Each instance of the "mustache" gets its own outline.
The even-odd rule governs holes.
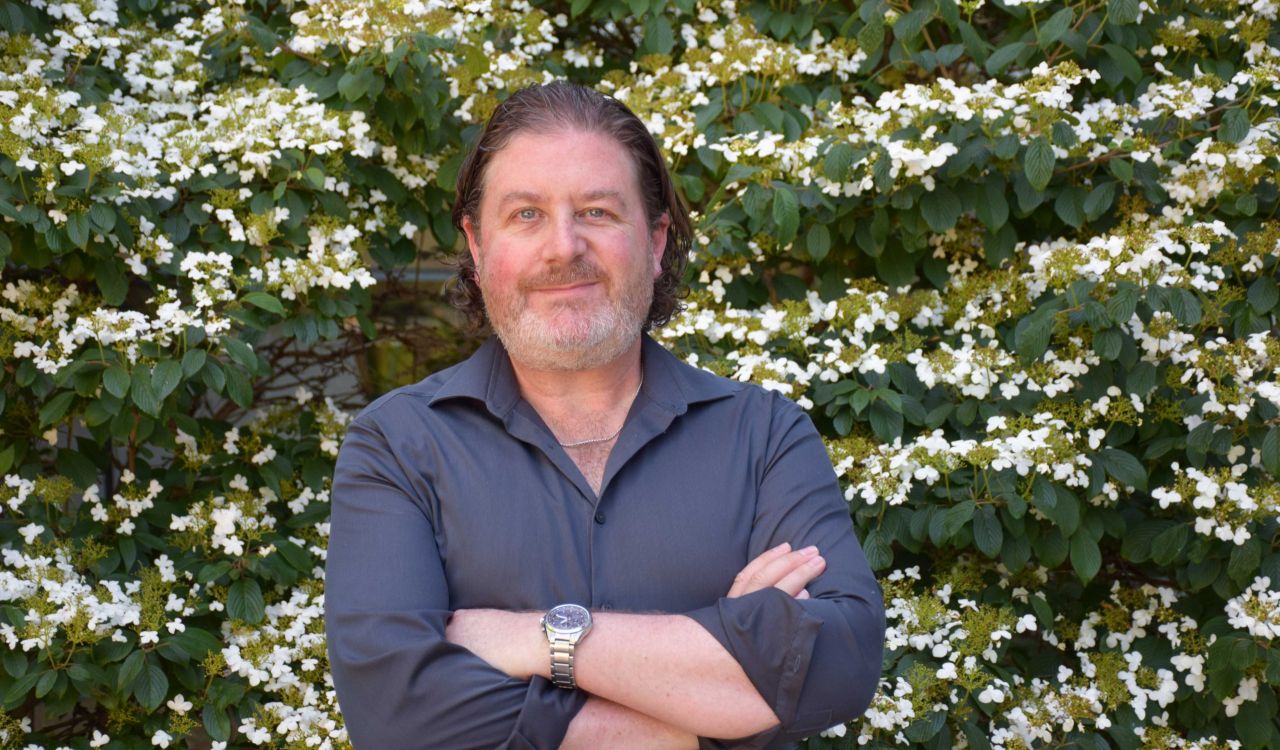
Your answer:
[[[604,274],[596,265],[586,258],[579,257],[566,264],[552,267],[540,273],[521,282],[520,286],[521,290],[529,290],[552,287],[558,287],[581,283],[598,282],[604,278]]]

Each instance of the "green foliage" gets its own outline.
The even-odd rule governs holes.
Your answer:
[[[876,718],[809,741],[810,748],[910,744],[1009,748],[1028,743],[1167,747],[1280,746],[1276,716],[1280,490],[1277,171],[1280,36],[1261,9],[1217,3],[1062,2],[656,3],[645,0],[581,0],[545,8],[451,6],[421,17],[401,3],[360,3],[362,23],[339,25],[334,3],[246,3],[193,8],[126,0],[112,19],[0,0],[0,259],[5,260],[0,308],[0,542],[20,560],[0,597],[0,631],[9,640],[0,675],[0,732],[28,732],[20,745],[86,747],[99,730],[114,749],[205,735],[233,746],[346,747],[336,704],[327,692],[319,570],[327,534],[328,479],[349,413],[284,385],[302,360],[324,369],[377,332],[371,286],[416,264],[426,235],[447,255],[459,244],[449,214],[460,157],[503,94],[549,74],[592,84],[632,106],[659,139],[698,224],[690,309],[658,335],[714,371],[785,391],[808,409],[827,441],[871,565],[882,573],[891,627]],[[271,680],[270,663],[282,657],[298,683]]]

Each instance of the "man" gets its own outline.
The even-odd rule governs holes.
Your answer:
[[[670,318],[691,240],[690,224],[652,137],[626,107],[589,89],[555,82],[515,93],[498,108],[460,172],[454,218],[468,242],[460,273],[464,309],[497,332],[471,359],[374,401],[351,425],[335,471],[326,590],[328,641],[333,674],[351,739],[359,750],[410,748],[625,748],[781,747],[863,712],[878,682],[884,627],[881,594],[863,556],[820,438],[801,409],[776,394],[687,367],[643,334]]]

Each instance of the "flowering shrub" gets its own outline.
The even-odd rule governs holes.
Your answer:
[[[882,576],[890,623],[882,689],[865,718],[809,740],[810,747],[1279,747],[1280,555],[1276,549],[1280,464],[1277,172],[1280,161],[1280,34],[1274,1],[946,0],[855,4],[581,0],[570,3],[326,0],[158,3],[153,0],[0,1],[0,555],[0,747],[183,747],[189,739],[218,747],[349,748],[326,665],[322,613],[329,474],[353,407],[298,384],[299,361],[324,364],[329,345],[378,337],[372,293],[416,259],[422,234],[452,249],[451,184],[470,137],[507,90],[560,76],[590,83],[628,103],[662,142],[699,232],[688,308],[656,335],[692,363],[796,398],[823,432],[870,561]]]

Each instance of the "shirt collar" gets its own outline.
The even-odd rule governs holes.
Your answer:
[[[674,414],[683,414],[690,404],[723,398],[742,389],[744,385],[698,369],[684,363],[646,334],[642,337],[642,365],[644,372],[643,392],[654,402]],[[502,420],[520,401],[518,386],[506,351],[496,336],[490,336],[472,356],[455,367],[429,402],[431,406],[450,399],[471,399],[481,401],[492,414]]]

